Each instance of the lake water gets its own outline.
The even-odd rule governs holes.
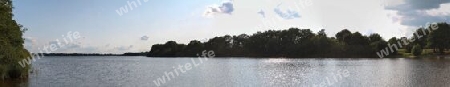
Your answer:
[[[36,87],[156,87],[155,80],[164,76],[169,76],[171,79],[165,78],[165,83],[160,83],[161,87],[315,87],[407,87],[446,87],[450,86],[450,60],[446,59],[406,59],[402,58],[398,59],[335,59],[331,58],[323,59],[291,59],[269,58],[256,59],[254,58],[219,58],[204,60],[201,63],[198,58],[159,58],[137,57],[45,57],[33,63],[33,72],[28,81],[8,82],[10,85]],[[183,73],[178,69],[178,65],[186,65],[187,62],[191,64],[190,71],[183,68],[185,72]],[[177,68],[178,77],[173,67]],[[173,76],[164,74],[172,72]],[[198,66],[193,65],[198,63]]]

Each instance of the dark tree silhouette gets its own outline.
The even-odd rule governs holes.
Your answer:
[[[187,46],[182,44],[178,44],[174,41],[170,41],[165,44],[159,44],[153,45],[151,50],[148,55],[150,57],[196,57],[195,53],[199,53],[203,50],[214,50],[218,57],[281,57],[304,58],[326,57],[327,58],[346,58],[350,57],[355,58],[378,58],[376,53],[383,50],[390,45],[399,45],[396,47],[404,47],[407,49],[412,49],[414,44],[419,44],[421,48],[428,44],[431,48],[442,49],[447,49],[449,46],[450,40],[448,24],[444,23],[441,23],[436,31],[431,32],[431,34],[426,34],[430,31],[417,30],[418,34],[423,35],[421,36],[429,39],[419,38],[407,45],[398,44],[398,42],[408,38],[397,39],[396,37],[389,39],[389,43],[382,38],[380,34],[374,33],[368,36],[365,36],[358,32],[353,33],[346,29],[339,32],[333,37],[329,37],[328,38],[324,28],[315,34],[309,29],[290,28],[285,30],[270,30],[262,32],[258,32],[251,35],[242,34],[237,36],[232,36],[228,35],[212,38],[208,41],[203,43],[195,40],[190,42]],[[393,55],[387,55],[387,57],[395,57],[398,52],[397,50],[393,50]]]

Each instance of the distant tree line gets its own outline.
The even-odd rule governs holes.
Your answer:
[[[99,53],[39,53],[39,55],[48,56],[119,56],[122,54],[113,54],[109,53],[105,54]]]
[[[410,38],[404,37],[399,38],[393,37],[387,41],[380,36],[379,34],[375,33],[365,36],[358,32],[352,32],[346,29],[339,32],[333,37],[328,37],[324,29],[323,29],[316,33],[313,32],[309,29],[304,29],[292,28],[285,30],[270,30],[263,32],[258,32],[252,35],[243,34],[235,36],[226,35],[224,36],[211,38],[206,42],[201,42],[196,40],[190,41],[188,45],[178,43],[174,41],[169,41],[164,44],[157,44],[153,45],[150,51],[147,55],[149,57],[196,57],[196,54],[204,50],[214,50],[217,57],[278,57],[301,58],[318,58],[316,57],[325,58],[378,58],[376,52],[383,50],[390,44],[394,44],[405,39],[411,41],[410,39],[417,39],[407,45],[400,46],[406,49],[409,54],[415,46],[417,51],[422,50],[424,48],[435,49],[435,53],[444,53],[444,50],[450,48],[450,31],[449,24],[445,23],[438,23],[438,29],[433,31],[423,30],[426,28],[421,28],[417,30],[417,34]],[[397,50],[393,50],[395,54],[386,57],[393,57],[397,56]],[[423,37],[418,37],[419,34]]]
[[[36,55],[51,56],[146,56],[147,52],[134,53],[128,52],[126,53],[120,54],[104,53],[39,53]]]
[[[222,57],[293,57],[298,58],[329,57],[376,57],[375,52],[381,50],[381,47],[385,47],[387,43],[379,34],[373,34],[369,36],[364,36],[358,32],[353,33],[349,30],[345,29],[336,34],[336,37],[328,37],[323,29],[315,34],[309,29],[305,29],[291,28],[287,30],[271,30],[263,32],[258,32],[250,36],[245,34],[243,34],[236,36],[231,36],[227,35],[220,37],[215,37],[204,43],[195,40],[190,42],[188,45],[178,44],[174,41],[169,41],[164,44],[157,44],[152,46],[151,50],[147,56],[152,57],[193,57],[202,50],[214,50],[217,56]]]

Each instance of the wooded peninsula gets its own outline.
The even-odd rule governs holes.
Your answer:
[[[448,23],[442,22],[440,23],[430,24],[426,27],[417,29],[412,37],[393,37],[387,40],[387,41],[378,34],[377,33],[373,33],[367,36],[363,35],[359,32],[352,32],[346,29],[344,29],[337,33],[334,37],[330,37],[325,33],[325,29],[320,30],[319,32],[315,33],[309,29],[304,29],[292,28],[284,30],[270,30],[262,32],[257,32],[252,35],[242,34],[235,36],[228,35],[211,38],[206,42],[202,42],[195,40],[190,41],[187,45],[178,43],[174,41],[169,41],[164,44],[154,44],[147,55],[149,57],[196,57],[196,54],[204,50],[211,50],[215,51],[217,57],[256,57],[260,58],[271,57],[302,58],[383,58],[387,57],[391,58],[404,57],[444,55],[450,47],[450,28]],[[394,47],[392,44],[396,44],[401,42],[405,43]]]

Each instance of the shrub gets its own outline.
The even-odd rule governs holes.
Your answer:
[[[406,48],[405,53],[412,53],[413,46],[411,45],[413,44],[408,44],[410,45],[406,45],[405,48],[405,50]]]
[[[422,48],[419,44],[418,44],[414,45],[414,46],[412,50],[412,52],[414,56],[418,56],[422,54],[423,49]]]

